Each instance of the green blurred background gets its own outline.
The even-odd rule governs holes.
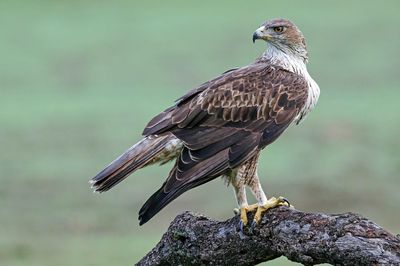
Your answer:
[[[138,172],[108,193],[98,195],[91,192],[87,180],[140,138],[140,134],[147,121],[188,90],[232,67],[248,64],[264,50],[264,43],[251,44],[252,33],[266,18],[285,17],[294,21],[307,37],[310,56],[309,71],[319,84],[322,92],[317,108],[301,125],[290,130],[264,152],[260,168],[263,185],[269,195],[286,195],[299,210],[333,213],[352,211],[360,213],[395,233],[400,233],[400,167],[399,144],[400,118],[399,114],[400,78],[400,1],[390,1],[190,1],[11,1],[1,0],[0,5],[0,231],[0,265],[132,265],[154,246],[175,216],[185,210],[192,210],[220,220],[231,217],[235,202],[233,191],[218,179],[182,195],[144,226],[138,227],[137,214],[144,201],[161,185],[171,166],[155,167]],[[292,264],[285,259],[279,259],[271,265]]]

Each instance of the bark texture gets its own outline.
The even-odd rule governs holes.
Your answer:
[[[188,212],[178,215],[171,224],[168,230],[157,245],[140,261],[135,265],[255,265],[262,262],[272,260],[281,256],[286,256],[289,260],[308,265],[327,263],[335,265],[400,265],[400,237],[388,232],[373,222],[356,214],[350,213],[331,215],[319,213],[307,213],[284,207],[278,207],[267,212],[258,226],[253,229],[246,227],[242,233],[239,229],[239,217],[237,216],[222,222],[212,220],[204,216]]]

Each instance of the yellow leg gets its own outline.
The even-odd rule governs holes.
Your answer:
[[[248,222],[247,213],[256,210],[258,208],[258,204],[254,204],[252,205],[240,208],[240,215],[241,225],[246,226],[247,226]]]
[[[239,227],[240,225],[240,230],[243,231],[243,227],[247,226],[248,224],[247,212],[251,212],[259,208],[258,204],[254,204],[248,206],[242,207],[239,209],[234,209],[234,211],[235,213],[240,215],[240,222]]]
[[[278,198],[273,197],[269,199],[268,199],[264,205],[258,206],[256,213],[254,217],[253,224],[259,224],[260,221],[264,212],[265,212],[269,209],[279,206],[286,206],[290,207],[291,206],[289,202],[286,198],[282,197],[278,197]]]

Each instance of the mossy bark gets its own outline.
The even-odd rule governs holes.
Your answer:
[[[239,229],[239,217],[234,217],[223,222],[214,221],[204,216],[188,212],[178,215],[171,224],[169,228],[155,248],[146,255],[137,265],[253,265],[280,257],[285,256],[290,260],[307,265],[326,263],[337,265],[400,265],[400,238],[388,232],[373,222],[356,214],[350,213],[331,215],[319,213],[307,213],[283,207],[268,210],[260,223],[255,229],[245,228],[242,233]]]

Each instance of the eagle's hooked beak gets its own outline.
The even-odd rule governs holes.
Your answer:
[[[258,32],[254,32],[252,38],[253,43],[255,43],[256,40],[260,38],[259,37],[257,33]]]
[[[265,33],[265,28],[266,27],[262,26],[260,27],[254,32],[252,38],[254,44],[256,40],[259,39],[269,40],[271,36]]]

